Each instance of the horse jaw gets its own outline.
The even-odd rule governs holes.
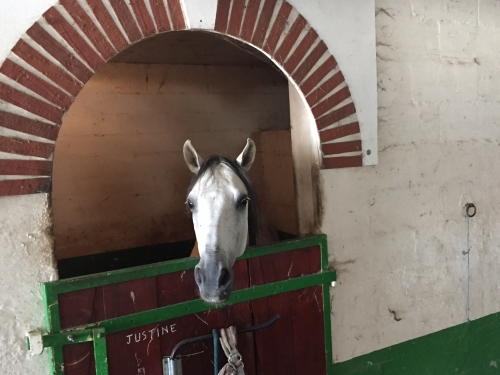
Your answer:
[[[228,166],[221,164],[215,169],[213,174],[207,174],[201,177],[189,194],[188,199],[194,202],[193,217],[193,222],[199,249],[200,261],[195,270],[195,277],[200,290],[201,298],[210,303],[218,303],[225,302],[229,297],[231,291],[233,276],[232,267],[237,257],[243,254],[247,244],[248,232],[248,206],[238,208],[237,204],[240,198],[249,194],[243,183],[231,170]]]

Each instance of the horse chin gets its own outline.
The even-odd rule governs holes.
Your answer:
[[[220,305],[224,304],[229,300],[227,299],[221,299],[213,297],[209,297],[211,298],[203,298],[204,301],[212,305]]]
[[[224,292],[218,295],[214,296],[206,295],[202,292],[201,291],[200,295],[203,300],[208,303],[214,305],[220,305],[225,303],[229,301],[230,292]]]

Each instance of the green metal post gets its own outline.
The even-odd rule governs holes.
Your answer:
[[[93,340],[94,354],[96,370],[96,375],[108,375],[108,366],[107,349],[106,338],[104,329],[100,328],[101,329],[93,329]]]

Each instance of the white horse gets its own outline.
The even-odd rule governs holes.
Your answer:
[[[192,213],[192,217],[200,260],[195,269],[195,277],[202,299],[210,303],[221,303],[228,300],[231,290],[233,278],[232,267],[237,257],[243,254],[247,245],[256,245],[260,232],[260,218],[257,197],[246,173],[251,167],[255,159],[256,147],[252,140],[248,139],[245,148],[235,161],[222,156],[213,156],[205,161],[199,156],[189,140],[185,142],[183,150],[185,160],[188,167],[195,175],[188,189],[186,203]]]

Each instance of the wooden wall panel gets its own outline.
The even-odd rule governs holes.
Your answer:
[[[286,129],[290,127],[287,80],[270,67],[226,66],[156,65],[108,63],[102,66],[85,86],[65,116],[55,149],[53,175],[53,194],[54,230],[56,241],[56,257],[60,259],[194,238],[191,220],[184,206],[186,191],[192,175],[185,165],[182,155],[182,145],[188,138],[204,158],[218,152],[236,158],[243,148],[248,137],[254,137],[262,130]],[[263,186],[260,174],[250,171],[256,185]]]

